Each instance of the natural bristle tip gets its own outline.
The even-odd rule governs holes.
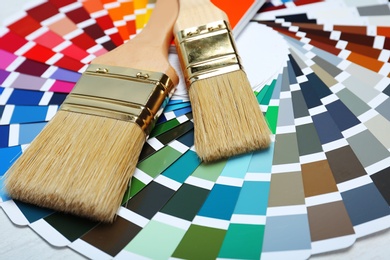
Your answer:
[[[195,135],[195,145],[196,151],[201,160],[205,162],[210,162],[249,152],[267,148],[270,144],[270,130],[257,101],[245,73],[240,70],[234,72],[223,74],[218,76],[196,81],[190,86],[189,93],[193,111]]]
[[[10,169],[6,175],[5,186],[11,197],[45,207],[89,218],[97,221],[112,222],[121,203],[129,181],[135,169],[141,149],[145,141],[145,133],[134,123],[108,118],[63,111],[59,111]]]

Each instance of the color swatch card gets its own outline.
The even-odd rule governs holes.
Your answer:
[[[211,0],[211,2],[224,11],[227,15],[231,24],[233,31],[236,36],[240,34],[250,20],[265,2],[265,0],[242,0],[238,2],[218,0]]]
[[[193,135],[194,129],[192,110],[176,53],[170,53],[169,60],[179,74],[181,82],[143,147],[136,170],[113,224],[100,223],[13,200],[2,190],[0,194],[0,205],[13,223],[30,228],[51,245],[70,248],[91,259],[170,259],[279,259],[283,258],[306,259],[314,255],[360,245],[357,239],[390,228],[390,48],[389,3],[381,0],[369,1],[328,0],[267,1],[262,8],[263,1],[245,1],[238,3],[215,0],[215,4],[226,11],[234,27],[238,50],[255,95],[272,132],[272,143],[268,149],[229,158],[216,163],[204,164],[197,158]],[[142,30],[154,8],[155,1],[75,0],[41,0],[32,2],[8,20],[0,32],[0,176],[4,175],[7,170],[54,115],[88,63],[94,58],[129,40]]]

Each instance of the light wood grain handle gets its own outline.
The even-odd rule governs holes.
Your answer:
[[[224,11],[215,6],[211,1],[205,0],[179,0],[180,9],[179,10],[179,14],[174,27],[174,32],[175,34],[180,31],[188,28],[195,27],[206,24],[212,22],[222,20],[228,21],[228,18]]]
[[[136,36],[137,41],[141,41],[147,45],[151,45],[165,53],[169,47],[172,41],[173,35],[173,26],[177,18],[178,13],[179,9],[178,0],[158,0],[150,18],[146,25],[142,30],[140,34]]]
[[[178,76],[168,61],[168,51],[173,38],[173,27],[177,17],[179,9],[178,0],[158,0],[151,16],[145,28],[134,38],[130,40],[113,50],[94,59],[91,63],[98,64],[105,64],[113,66],[118,66],[145,70],[166,73],[176,85],[178,82]]]

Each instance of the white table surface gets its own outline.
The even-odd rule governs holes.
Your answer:
[[[57,248],[50,245],[36,234],[33,230],[28,227],[20,227],[13,224],[6,215],[3,210],[0,210],[0,260],[7,259],[16,259],[20,260],[27,259],[85,259],[83,256],[69,248]],[[316,259],[320,260],[329,259],[360,259],[390,259],[390,231],[386,230],[358,240],[352,247],[343,250],[312,256],[311,259]],[[23,4],[32,0],[0,0],[0,25],[6,17],[8,17],[19,10]]]

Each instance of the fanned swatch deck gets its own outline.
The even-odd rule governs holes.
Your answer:
[[[200,162],[195,152],[191,109],[176,53],[172,52],[169,57],[181,77],[181,82],[144,146],[134,175],[114,224],[104,224],[23,203],[9,198],[4,190],[0,189],[0,205],[14,224],[30,227],[50,244],[60,247],[69,247],[87,257],[95,259],[130,259],[137,257],[156,259],[224,259],[306,259],[313,255],[360,245],[355,239],[387,229],[390,225],[390,7],[389,1],[320,0],[266,1],[239,1],[235,4],[217,0],[213,2],[226,12],[233,21],[237,47],[255,95],[272,132],[272,144],[268,149],[238,156],[210,164]],[[7,170],[54,115],[90,61],[94,58],[129,40],[142,30],[153,10],[154,2],[143,0],[34,0],[5,22],[0,31],[0,176],[4,175]]]

